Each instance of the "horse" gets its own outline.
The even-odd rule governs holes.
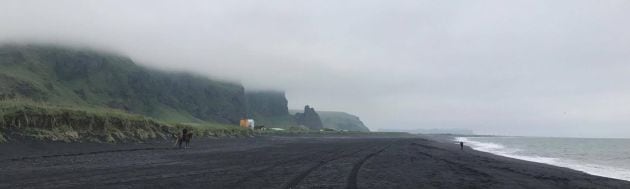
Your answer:
[[[172,133],[173,138],[175,138],[176,139],[175,146],[179,148],[182,148],[182,143],[185,143],[185,147],[183,148],[188,148],[193,135],[193,133],[188,131],[187,129],[183,129],[182,133],[177,135],[173,134]]]

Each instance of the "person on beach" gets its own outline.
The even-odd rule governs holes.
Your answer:
[[[463,142],[460,142],[460,150],[463,150],[464,144]]]

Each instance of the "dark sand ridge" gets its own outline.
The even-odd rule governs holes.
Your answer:
[[[630,188],[630,182],[595,176],[568,169],[502,157],[466,148],[463,152],[452,142],[438,142],[421,138],[372,136],[355,137],[290,137],[268,136],[251,138],[205,139],[193,141],[193,148],[184,150],[171,149],[172,143],[126,144],[75,144],[27,142],[0,145],[0,188],[197,188],[386,188]]]

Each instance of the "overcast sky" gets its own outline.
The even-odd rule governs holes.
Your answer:
[[[329,0],[173,1],[84,0],[68,1],[0,0],[0,42],[35,42],[59,43],[104,48],[128,55],[141,64],[168,70],[182,70],[241,82],[248,89],[280,89],[286,91],[291,108],[300,109],[307,103],[317,109],[345,111],[359,116],[373,130],[381,128],[413,129],[418,128],[468,128],[479,134],[592,137],[630,137],[630,0],[616,0],[402,0]]]

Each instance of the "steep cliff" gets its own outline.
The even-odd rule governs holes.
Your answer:
[[[268,128],[272,127],[276,127],[287,128],[297,125],[293,117],[289,113],[288,106],[287,108],[288,103],[284,92],[276,91],[246,91],[245,93],[247,104],[248,114],[248,118],[252,118],[256,121],[256,125],[263,125]]]

